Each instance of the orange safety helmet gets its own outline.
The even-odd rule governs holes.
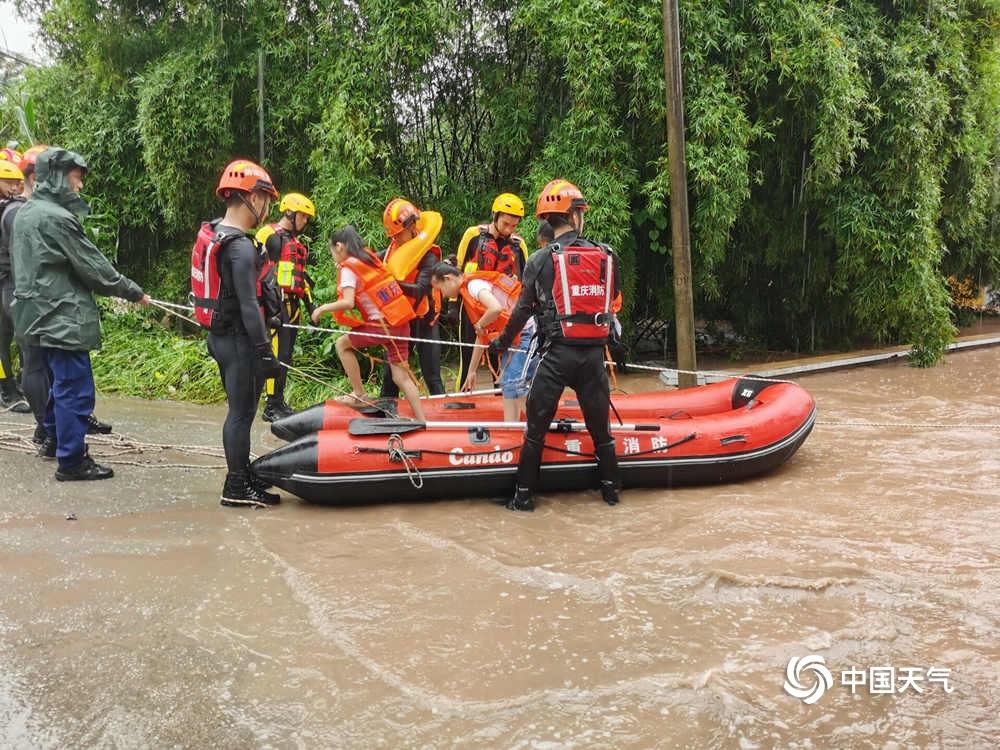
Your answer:
[[[228,198],[232,191],[237,191],[249,193],[255,191],[265,192],[277,200],[279,195],[268,172],[255,163],[240,159],[232,162],[225,167],[216,190],[216,194],[223,199]]]
[[[30,169],[34,169],[38,156],[51,146],[39,144],[26,150],[22,156],[18,165],[21,171],[25,172]]]
[[[414,204],[404,198],[393,198],[386,207],[383,214],[383,224],[387,234],[390,238],[394,237],[406,228],[410,223],[418,220],[421,214]]]
[[[547,214],[554,213],[561,213],[566,214],[574,210],[586,211],[589,206],[581,191],[573,184],[563,179],[556,179],[549,182],[539,194],[536,205],[536,217],[540,218]]]

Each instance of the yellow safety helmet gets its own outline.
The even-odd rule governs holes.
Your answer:
[[[493,202],[491,211],[494,215],[499,212],[508,214],[523,218],[525,214],[525,209],[522,200],[517,196],[511,193],[504,193],[497,196]]]
[[[6,159],[0,159],[0,179],[5,180],[23,180],[24,176],[22,172],[16,164]]]
[[[279,211],[283,213],[290,212],[301,212],[313,218],[316,216],[316,209],[314,204],[309,198],[302,194],[298,193],[287,193],[282,198],[279,205]]]

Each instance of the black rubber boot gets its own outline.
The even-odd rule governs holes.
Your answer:
[[[88,418],[88,427],[87,434],[110,434],[112,431],[112,426],[111,424],[100,422],[92,413]]]
[[[100,480],[112,478],[115,475],[112,469],[98,464],[85,454],[81,462],[72,467],[64,469],[58,469],[55,473],[55,478],[59,481],[81,481]]]
[[[620,501],[618,489],[614,482],[602,481],[601,484],[601,490],[602,496],[607,505],[612,506],[618,505]]]
[[[250,479],[249,475],[244,472],[231,472],[227,474],[221,497],[221,505],[229,507],[256,507],[261,508],[280,503],[280,497],[271,493],[267,493],[259,489]]]
[[[532,499],[532,494],[529,488],[518,486],[513,497],[506,502],[505,507],[509,510],[521,512],[532,512],[536,509]]]

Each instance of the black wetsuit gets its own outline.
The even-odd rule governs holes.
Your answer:
[[[565,387],[571,387],[576,393],[587,429],[594,443],[601,482],[617,483],[617,460],[614,442],[609,429],[610,390],[607,371],[604,364],[607,339],[566,339],[556,315],[552,294],[555,274],[551,246],[530,256],[524,270],[521,295],[508,324],[495,344],[502,351],[508,349],[531,315],[537,315],[539,335],[542,339],[541,358],[527,397],[526,408],[526,429],[517,472],[517,487],[532,492],[537,489],[544,440]],[[571,234],[556,239],[576,246],[595,246],[590,242]],[[616,257],[612,255],[614,285],[611,297],[617,294],[619,277]]]
[[[436,319],[439,311],[435,309],[431,281],[433,268],[438,262],[436,255],[428,251],[420,261],[416,278],[413,283],[399,282],[400,286],[416,307],[424,298],[428,299],[430,306],[428,313],[411,321],[410,334],[413,338],[429,339],[433,342],[411,342],[410,349],[416,349],[423,379],[431,396],[446,393],[440,372],[441,345],[439,327]],[[380,396],[384,398],[399,398],[399,388],[392,379],[390,367],[386,362],[383,372],[383,379]]]
[[[262,355],[270,354],[270,343],[257,295],[257,279],[262,267],[263,259],[253,241],[240,230],[220,224],[218,230],[234,237],[225,243],[218,256],[218,269],[221,281],[219,315],[207,338],[208,350],[218,364],[228,403],[228,411],[223,430],[223,441],[228,469],[232,472],[244,472],[249,463],[252,424],[264,382],[256,365]]]

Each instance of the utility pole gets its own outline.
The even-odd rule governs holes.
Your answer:
[[[691,372],[678,372],[678,385],[683,388],[697,386],[695,341],[688,202],[680,31],[678,0],[663,0],[664,67],[667,95],[667,132],[670,179],[672,247],[678,370]]]
[[[258,163],[263,166],[264,160],[264,133],[265,129],[264,122],[264,53],[262,48],[258,48],[258,120],[259,142],[259,159]]]

